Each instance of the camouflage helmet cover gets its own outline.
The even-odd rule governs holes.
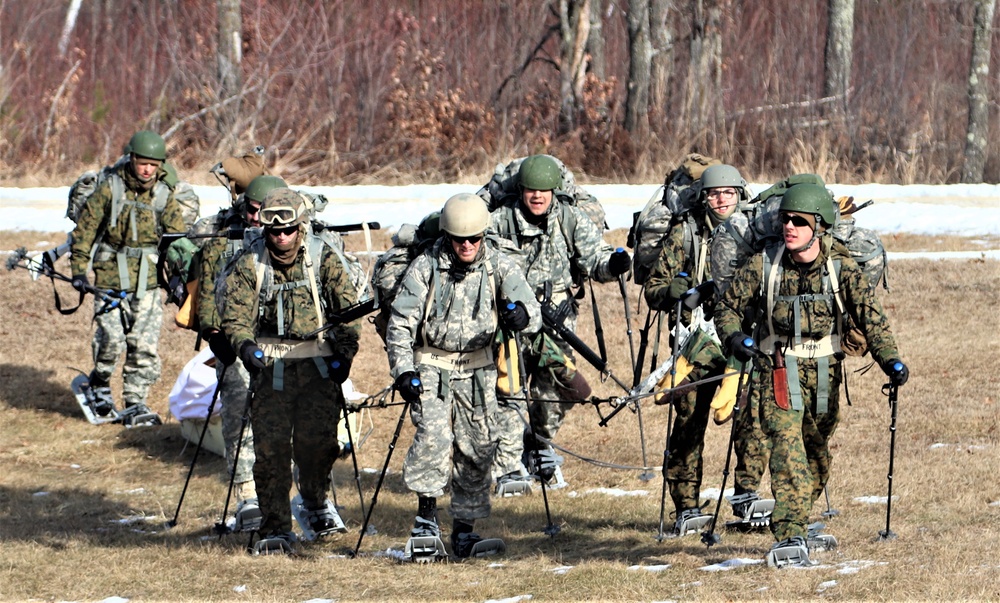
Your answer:
[[[307,204],[300,194],[288,188],[274,188],[268,192],[261,203],[260,222],[265,227],[283,227],[297,225],[307,222],[309,218]]]
[[[537,190],[542,191],[559,189],[562,185],[562,175],[558,162],[550,155],[534,155],[526,158],[519,167],[518,176],[520,185],[525,189]]]
[[[440,230],[454,236],[475,236],[483,233],[489,225],[489,212],[483,199],[477,195],[466,193],[460,193],[449,198],[442,209],[439,221]]]
[[[142,130],[135,133],[128,142],[127,147],[132,154],[139,157],[148,158],[162,161],[166,160],[166,149],[165,142],[159,134],[149,130]]]
[[[804,183],[791,186],[782,197],[779,211],[783,211],[815,215],[826,227],[833,227],[836,223],[837,213],[833,197],[825,187],[815,184]]]

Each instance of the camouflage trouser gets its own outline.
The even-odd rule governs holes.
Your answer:
[[[718,382],[712,382],[699,387],[683,396],[678,398],[674,405],[675,418],[672,426],[666,476],[672,500],[678,513],[684,510],[698,507],[703,473],[703,459],[704,439],[709,417],[712,399],[718,386]],[[722,361],[721,366],[713,368],[695,368],[688,377],[691,382],[723,374],[726,366]]]
[[[497,444],[496,369],[489,367],[471,372],[455,372],[422,365],[418,367],[423,387],[420,402],[411,407],[411,418],[416,430],[413,441],[404,460],[403,469],[404,480],[408,488],[420,496],[441,497],[450,480],[451,488],[450,514],[456,519],[471,520],[488,517],[490,513],[491,466]]]
[[[776,501],[770,529],[777,541],[796,536],[806,537],[809,514],[816,499],[821,495],[829,476],[831,459],[828,443],[836,429],[839,415],[839,389],[841,381],[841,364],[834,364],[825,378],[829,379],[828,413],[816,414],[817,371],[815,360],[799,359],[799,374],[804,409],[800,410],[782,410],[775,405],[771,370],[762,370],[754,379],[761,385],[754,387],[752,395],[759,396],[759,415],[763,432],[771,444],[770,469],[773,495]]]
[[[253,430],[249,423],[244,427],[243,422],[246,406],[249,375],[241,362],[237,361],[229,367],[224,367],[221,362],[217,362],[216,371],[220,384],[219,400],[221,404],[222,430],[229,473],[234,476],[233,482],[237,484],[244,483],[253,479],[253,469],[255,458],[253,442]],[[239,445],[239,457],[234,467],[234,460]],[[241,430],[243,434],[243,442],[239,444]]]
[[[759,396],[749,395],[747,408],[741,410],[735,415],[736,425],[736,432],[734,436],[734,448],[736,459],[734,472],[735,494],[740,494],[757,491],[770,456],[770,442],[765,436],[761,427],[759,409]]]
[[[496,428],[498,439],[496,452],[493,463],[492,473],[494,478],[518,471],[522,468],[523,436],[525,428],[524,422],[527,418],[526,403],[523,399],[501,399],[499,403],[496,424]]]
[[[122,303],[123,311],[127,312],[134,322],[131,331],[126,335],[121,323],[121,312],[116,309],[103,314],[96,314],[106,305],[95,297],[95,321],[97,326],[91,342],[95,366],[94,373],[98,379],[109,382],[121,353],[125,352],[123,372],[123,401],[125,406],[146,402],[149,387],[159,379],[161,368],[157,347],[162,324],[163,312],[160,290],[146,292],[141,300],[135,300],[133,295],[129,295]]]
[[[273,370],[270,366],[254,378],[256,390],[252,403],[251,417],[256,458],[253,469],[263,521],[260,529],[262,534],[291,531],[289,495],[292,482],[291,465],[293,459],[298,469],[299,489],[305,501],[318,505],[325,500],[330,484],[329,475],[338,454],[337,427],[343,404],[342,390],[339,385],[322,377],[313,361],[308,359],[297,362],[286,362],[284,370],[284,391],[273,390]]]

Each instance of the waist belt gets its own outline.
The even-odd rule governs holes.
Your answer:
[[[491,348],[487,347],[470,352],[449,352],[428,346],[424,346],[415,352],[415,363],[424,364],[447,370],[472,370],[494,365],[494,361]]]
[[[256,342],[266,357],[277,359],[300,359],[329,356],[333,354],[332,344],[326,339],[321,341],[317,339],[301,340],[266,337],[259,337]]]
[[[770,335],[759,345],[762,350],[773,350],[775,342],[781,342],[784,355],[799,358],[815,359],[828,356],[839,357],[841,352],[840,339],[837,334],[832,334],[820,339],[803,338],[796,344],[790,343],[790,338],[785,336]]]
[[[832,334],[820,339],[801,338],[797,345],[790,345],[788,337],[772,335],[766,338],[760,347],[764,349],[774,349],[775,342],[781,342],[786,363],[788,391],[792,409],[797,411],[803,408],[802,392],[797,360],[801,358],[817,360],[816,414],[828,413],[829,405],[830,366],[839,360],[841,351],[838,334]]]

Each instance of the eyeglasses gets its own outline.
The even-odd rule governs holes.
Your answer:
[[[282,235],[292,235],[299,229],[299,225],[295,225],[282,228],[276,228],[270,227],[266,229],[267,233],[275,236]]]
[[[458,244],[463,244],[467,242],[474,244],[478,244],[482,239],[484,235],[480,234],[479,235],[469,236],[463,236],[449,235],[450,239],[454,242]]]
[[[246,207],[246,213],[249,215],[257,214],[260,210],[260,206],[259,205],[255,205],[248,203]]]
[[[277,224],[284,225],[288,225],[295,221],[299,216],[297,209],[289,206],[279,206],[275,207],[261,208],[260,213],[260,222],[266,226]]]
[[[782,213],[780,216],[780,220],[782,224],[792,223],[795,227],[804,227],[811,226],[811,223],[804,217],[796,214]]]
[[[706,196],[710,198],[722,198],[720,197],[732,198],[737,195],[737,191],[734,189],[727,189],[713,188],[706,191]]]

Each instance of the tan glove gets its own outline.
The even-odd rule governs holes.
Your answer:
[[[675,387],[679,387],[687,383],[686,379],[695,367],[688,360],[685,356],[681,355],[677,359],[676,368],[676,377],[672,376],[669,372],[662,377],[657,383],[656,388],[657,393],[654,396],[654,403],[658,405],[664,405],[672,402],[673,396],[671,393],[665,393],[661,390],[671,388],[672,378]]]
[[[725,377],[722,381],[720,386],[716,392],[710,405],[713,410],[713,420],[717,425],[721,425],[730,419],[736,406],[737,400],[737,393],[740,389],[740,374],[735,374]],[[742,402],[745,402],[746,396],[746,383],[748,375],[745,372],[742,376],[743,388]]]

